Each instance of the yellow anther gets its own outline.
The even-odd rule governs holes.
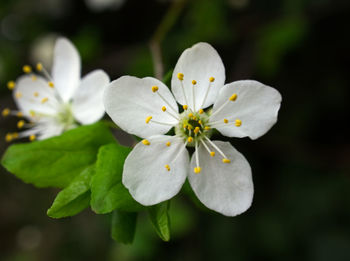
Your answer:
[[[168,145],[168,148],[171,144],[172,143],[168,141],[166,144],[167,147]]]
[[[235,101],[237,98],[237,94],[234,93],[234,95],[233,93],[229,99],[231,101]]]
[[[5,136],[5,141],[7,142],[11,142],[13,138],[13,135],[11,133],[7,133]]]
[[[34,117],[35,115],[35,111],[31,110],[30,109],[29,113],[31,117]]]
[[[227,158],[223,158],[222,161],[224,163],[229,163],[232,162],[228,159]]]
[[[24,65],[23,68],[22,67],[24,73],[28,73],[27,74],[32,72],[32,70],[31,66],[27,65]]]
[[[195,127],[194,132],[196,135],[200,130],[200,128],[199,127]]]
[[[209,80],[210,82],[214,82],[215,80],[215,78],[214,77],[210,77]]]
[[[13,90],[15,86],[15,82],[13,81],[9,81],[7,84],[7,86],[9,90]]]
[[[38,78],[34,75],[31,76],[32,81],[36,81],[37,79]]]
[[[19,137],[18,133],[17,132],[13,132],[15,133],[12,133],[12,138],[15,139]]]
[[[9,115],[11,111],[10,110],[9,108],[6,108],[2,110],[2,116],[5,117]]]
[[[48,100],[48,98],[46,97],[42,99],[41,102],[43,104],[47,102]]]
[[[16,113],[16,116],[20,118],[23,117],[23,113],[20,111]]]
[[[31,141],[34,141],[36,138],[37,137],[33,134],[29,136],[29,140]]]
[[[166,111],[166,107],[164,105],[162,108],[163,113],[164,112]]]
[[[205,130],[209,130],[212,129],[208,126],[205,126],[204,128]]]
[[[213,151],[211,151],[210,154],[211,157],[214,157],[215,156],[215,152]]]
[[[152,86],[152,92],[154,92],[154,93],[158,91],[159,87],[158,89],[158,86]]]
[[[193,113],[189,113],[188,116],[190,118],[192,118],[194,116]]]
[[[192,125],[187,125],[187,129],[190,130],[194,129],[193,128]]]
[[[148,146],[149,144],[150,146],[150,142],[146,139],[142,140],[142,142],[143,144]]]
[[[187,124],[183,124],[183,128],[186,129],[187,128]]]
[[[228,124],[226,123],[230,122],[226,119],[224,119],[224,123]]]
[[[181,82],[184,78],[184,74],[182,73],[178,73],[177,76],[177,77]]]
[[[22,97],[22,93],[18,91],[17,93],[16,91],[15,97],[18,98],[18,99]]]
[[[188,105],[183,105],[183,109],[186,110],[188,109]]]
[[[240,119],[236,119],[235,122],[235,126],[237,126],[238,127],[242,125],[242,121]]]
[[[203,114],[204,112],[203,108],[202,110],[201,108],[199,111],[199,114]]]
[[[165,166],[165,168],[168,170],[166,171],[170,171],[170,167],[167,163]]]
[[[201,172],[201,168],[199,167],[195,167],[194,169],[194,173],[198,174],[199,173]]]
[[[148,116],[148,118],[147,116],[145,121],[147,124],[151,121],[152,117],[152,116]]]
[[[192,84],[195,85],[197,84],[196,80],[192,80]]]
[[[17,126],[19,129],[23,128],[23,127],[25,123],[25,121],[24,120],[20,120],[19,122],[18,120]]]
[[[192,137],[188,137],[187,141],[190,143],[193,142],[193,138]]]
[[[195,116],[192,117],[193,120],[197,120],[197,117]]]
[[[33,93],[34,97],[38,97],[39,95],[39,93],[37,92],[35,92]]]
[[[54,83],[50,81],[51,82],[48,82],[49,87],[54,88]]]
[[[42,71],[43,67],[41,63],[37,63],[36,68],[38,71]]]

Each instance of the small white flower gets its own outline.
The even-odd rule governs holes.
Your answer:
[[[59,38],[56,42],[54,50],[54,55],[52,71],[52,76],[46,71],[42,64],[37,64],[36,69],[44,75],[44,77],[33,74],[30,66],[24,66],[23,69],[27,75],[22,76],[15,82],[9,82],[8,87],[13,90],[14,98],[19,110],[11,112],[7,109],[3,110],[3,115],[12,114],[25,118],[17,123],[18,128],[28,127],[28,130],[18,133],[7,134],[6,139],[9,141],[15,138],[28,137],[32,140],[37,139],[44,139],[58,135],[81,124],[90,124],[99,120],[104,115],[103,96],[104,87],[109,83],[109,77],[103,70],[94,70],[81,79],[81,60],[78,52],[71,42],[65,38]]]
[[[203,204],[209,208],[228,216],[235,216],[245,211],[250,207],[253,196],[253,185],[250,166],[246,159],[228,142],[209,140],[214,128],[227,137],[249,137],[254,140],[266,133],[277,120],[277,116],[281,101],[281,95],[274,89],[258,82],[250,80],[238,81],[224,85],[225,79],[225,70],[221,59],[214,48],[206,43],[199,43],[183,52],[174,70],[171,83],[174,96],[164,84],[158,80],[150,77],[141,79],[129,76],[122,77],[112,82],[105,90],[104,101],[106,111],[117,125],[130,133],[145,139],[136,145],[125,161],[122,181],[136,201],[144,205],[153,205],[169,199],[177,194],[187,178],[196,195]],[[193,146],[195,150],[190,162],[187,148]],[[165,135],[172,127],[176,128],[174,136]],[[176,101],[183,105],[184,111],[180,114]],[[206,111],[202,110],[212,105],[212,109]]]

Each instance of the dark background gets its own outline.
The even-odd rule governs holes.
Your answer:
[[[162,242],[152,229],[146,215],[140,216],[134,244],[125,246],[112,241],[109,234],[109,215],[96,215],[89,209],[72,218],[53,220],[45,215],[57,192],[53,189],[38,189],[22,182],[1,168],[0,179],[0,260],[10,261],[103,260],[325,260],[350,261],[350,164],[349,127],[349,64],[350,36],[349,32],[350,2],[329,0],[187,0],[181,13],[162,44],[165,72],[173,68],[182,51],[201,40],[211,43],[221,56],[226,68],[226,82],[244,79],[254,79],[276,88],[282,95],[283,99],[278,122],[267,134],[255,141],[248,139],[231,139],[232,143],[249,161],[253,170],[255,193],[253,205],[248,211],[238,217],[230,218],[200,210],[185,196],[177,196],[171,206],[172,238],[169,243]],[[149,42],[172,2],[128,0],[118,6],[99,10],[88,7],[84,1],[54,0],[0,0],[0,107],[15,108],[10,92],[6,87],[6,82],[20,76],[22,64],[41,62],[50,67],[50,51],[56,35],[63,35],[71,39],[80,51],[83,61],[83,74],[100,67],[114,79],[126,74],[140,77],[154,75]],[[0,154],[8,147],[4,139],[5,133],[15,131],[17,118],[0,118]],[[125,133],[117,132],[120,142],[127,145],[130,140]]]

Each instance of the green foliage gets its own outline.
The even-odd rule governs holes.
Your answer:
[[[161,239],[165,241],[169,241],[170,239],[170,220],[168,212],[169,210],[170,205],[170,201],[166,201],[168,202],[161,203],[157,205],[148,208],[148,211],[150,219],[157,233]]]
[[[99,214],[103,214],[111,212],[116,209],[127,211],[135,211],[140,209],[143,207],[133,200],[127,189],[122,185],[122,172],[125,159],[130,151],[131,149],[114,143],[101,147],[101,148],[98,154],[98,158],[96,164],[96,173],[92,179],[91,184],[91,206],[94,211]]]
[[[63,190],[59,192],[53,203],[51,207],[47,212],[47,215],[53,218],[60,218],[65,217],[72,216],[77,214],[90,205],[90,182],[91,178],[95,172],[94,165],[88,167],[77,176],[68,187]]]
[[[135,212],[126,212],[117,210],[113,212],[112,219],[112,227],[111,234],[112,238],[118,242],[126,244],[131,244],[133,241],[135,233],[137,217],[137,213]]]
[[[87,167],[94,164],[99,147],[105,144],[115,142],[114,138],[107,127],[101,123],[97,123],[92,125],[84,126],[68,131],[62,135],[41,141],[23,144],[17,144],[10,146],[4,155],[1,162],[4,167],[9,171],[25,182],[33,184],[38,187],[53,187],[64,188],[68,186],[76,176],[77,176]]]

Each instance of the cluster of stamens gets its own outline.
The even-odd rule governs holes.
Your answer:
[[[237,94],[235,93],[230,96],[225,103],[212,114],[211,115],[203,110],[203,106],[207,98],[210,88],[215,80],[215,77],[210,77],[206,92],[200,108],[195,108],[195,95],[198,81],[194,80],[191,81],[193,87],[192,90],[192,109],[188,105],[188,101],[183,84],[184,78],[184,74],[178,72],[177,77],[181,84],[181,88],[185,103],[182,107],[183,108],[183,112],[179,114],[159,92],[159,86],[153,86],[151,88],[152,92],[158,95],[163,101],[166,104],[160,109],[178,121],[178,123],[175,127],[175,136],[183,139],[184,145],[174,158],[171,163],[165,165],[165,169],[169,171],[171,170],[170,166],[174,162],[187,146],[195,147],[195,151],[194,156],[196,161],[196,165],[193,172],[197,174],[201,172],[201,167],[199,166],[198,149],[199,144],[202,144],[203,146],[208,152],[211,157],[215,156],[217,151],[222,157],[222,162],[228,164],[230,160],[210,139],[213,128],[232,123],[237,127],[243,125],[240,119],[231,120],[227,119],[223,119],[222,121],[210,122],[209,118],[220,111],[230,102],[235,102],[237,99]],[[175,125],[170,123],[155,121],[151,115],[146,117],[145,122],[147,125],[152,123],[171,126]],[[141,142],[147,146],[151,145],[150,140],[145,139]],[[172,144],[168,141],[165,145],[169,147]]]
[[[31,110],[27,112],[17,111],[13,111],[8,108],[2,109],[2,116],[6,117],[10,115],[15,116],[21,119],[17,123],[18,130],[26,127],[30,128],[34,126],[34,123],[31,121],[27,122],[23,119],[24,113],[33,120],[38,120],[42,116],[46,116],[38,112]],[[42,104],[47,104],[50,106],[55,106],[55,101],[50,101],[53,103],[50,103],[49,97],[41,96],[39,92],[34,91],[32,97],[23,97],[22,92],[16,90],[15,97],[17,99],[26,99],[32,102],[36,102]],[[47,86],[54,91],[55,97],[57,100],[61,100],[58,94],[54,88],[55,87],[53,81],[51,77],[47,71],[41,63],[38,63],[35,68],[36,68],[37,72],[41,73],[47,80]],[[5,141],[10,142],[15,139],[25,137],[21,133],[15,132],[5,134]],[[33,72],[32,67],[28,65],[24,65],[22,69],[25,74],[31,76],[32,81],[37,81],[37,76]],[[12,91],[16,88],[16,83],[13,81],[9,81],[7,84],[8,89]],[[29,140],[33,142],[36,138],[36,135],[33,134],[29,136]]]

